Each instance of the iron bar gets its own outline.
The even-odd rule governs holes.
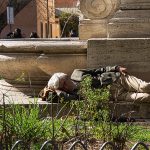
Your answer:
[[[148,146],[144,143],[142,142],[137,142],[132,148],[131,150],[136,150],[136,148],[140,145],[142,145],[143,146],[145,150],[149,150]]]
[[[110,142],[105,142],[100,148],[99,150],[105,150],[103,149],[107,147],[106,146],[110,145],[113,149],[114,150],[116,150],[116,145],[115,147],[114,143]]]
[[[74,147],[78,144],[79,144],[84,148],[82,149],[87,150],[86,146],[79,140],[77,141],[75,141],[71,146],[69,149],[69,150],[73,150]]]

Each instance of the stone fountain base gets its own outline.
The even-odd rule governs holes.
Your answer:
[[[108,38],[99,38],[87,40],[89,42],[76,40],[74,41],[35,41],[0,41],[0,72],[1,78],[6,79],[7,83],[11,84],[13,88],[15,88],[25,95],[37,96],[39,91],[46,85],[49,79],[51,74],[59,71],[67,73],[70,75],[75,68],[84,68],[88,67],[93,68],[110,65],[121,65],[127,67],[129,72],[134,75],[146,81],[150,81],[149,74],[150,76],[150,67],[149,69],[150,59],[149,47],[150,39],[148,38]],[[137,111],[134,117],[145,118],[150,118],[149,108],[149,104],[118,103],[117,106],[118,108],[117,113],[124,113],[129,111],[127,110],[133,110]],[[5,88],[4,84],[2,87]]]
[[[67,39],[63,41],[61,40],[53,41],[55,40],[39,40],[41,39],[35,40],[22,39],[20,40],[0,40],[0,77],[17,88],[21,91],[28,95],[34,96],[38,96],[39,91],[45,87],[51,75],[56,72],[62,72],[66,73],[70,75],[75,68],[86,68],[86,51],[87,47],[86,42],[81,41],[77,40],[72,40]]]

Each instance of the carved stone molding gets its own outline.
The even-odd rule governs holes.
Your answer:
[[[111,17],[114,13],[119,7],[120,3],[120,0],[80,0],[80,9],[83,14],[85,18],[94,19],[100,19],[107,18]]]

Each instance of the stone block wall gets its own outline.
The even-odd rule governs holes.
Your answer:
[[[114,65],[119,65],[127,67],[128,73],[146,81],[150,81],[150,38],[98,38],[100,39],[97,38],[93,39],[89,39],[88,41],[87,56],[87,66],[90,68],[96,68],[101,66]],[[133,112],[131,116],[135,118],[136,119],[148,119],[150,118],[149,111],[149,103],[142,103],[126,102],[123,100],[117,103],[112,102],[111,109],[113,110],[115,107],[114,114],[116,116],[120,116],[127,113],[127,114],[132,111]]]
[[[148,38],[108,38],[100,39],[96,38],[98,39],[92,39],[88,40],[87,60],[87,66],[90,67],[95,67],[111,65],[119,65],[127,67],[129,73],[134,75],[144,80],[149,81],[150,81],[150,39]]]
[[[80,9],[84,17],[80,20],[79,29],[79,38],[82,39],[86,40],[90,38],[146,38],[150,37],[150,1],[148,0],[80,0]]]

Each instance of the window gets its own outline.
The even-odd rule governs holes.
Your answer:
[[[42,39],[43,37],[43,23],[41,21],[40,25],[41,37]]]
[[[45,35],[47,39],[48,37],[48,27],[46,22],[45,24]]]
[[[52,24],[49,24],[49,36],[51,39],[52,35]]]

